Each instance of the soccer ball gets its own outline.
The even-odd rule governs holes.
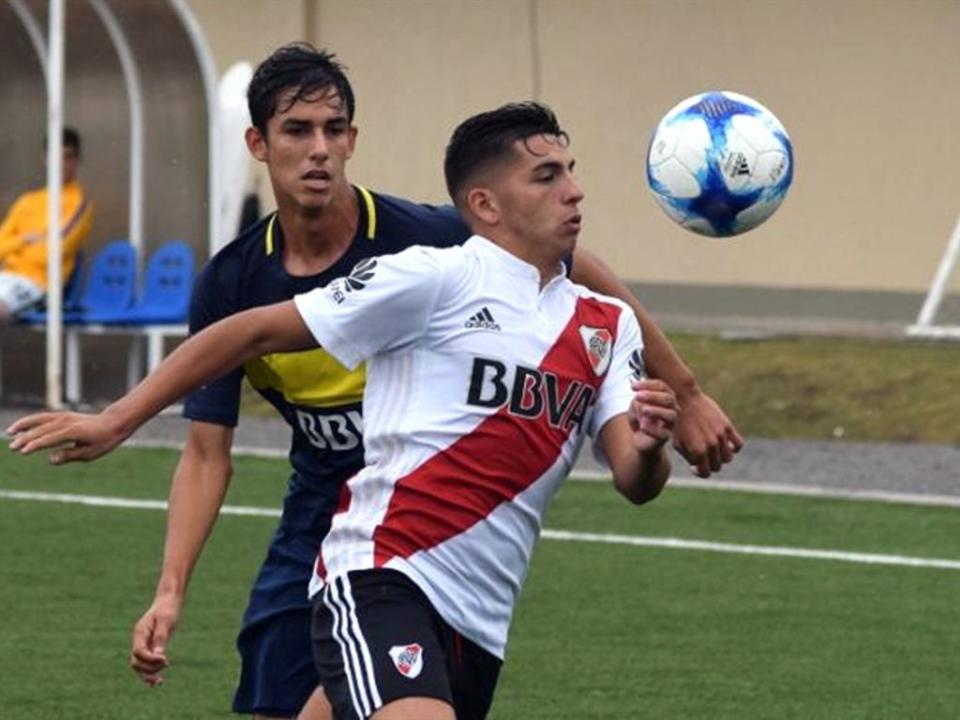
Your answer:
[[[706,236],[721,237],[736,235],[752,229],[770,217],[783,200],[792,180],[793,172],[792,146],[785,129],[772,113],[752,98],[725,91],[704,93],[688,98],[671,109],[658,124],[651,141],[647,159],[647,179],[653,195],[669,217],[686,229]]]

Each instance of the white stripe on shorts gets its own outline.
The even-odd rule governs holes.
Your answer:
[[[350,660],[350,652],[343,634],[343,627],[345,623],[342,617],[342,609],[334,596],[334,582],[328,582],[322,590],[322,599],[332,617],[332,634],[340,648],[342,657],[344,672],[347,680],[351,698],[357,717],[362,719],[367,717],[367,704],[361,705],[357,690]]]
[[[363,658],[363,662],[366,668],[367,682],[374,710],[379,709],[383,704],[377,685],[374,669],[369,647],[363,635],[356,612],[356,607],[353,597],[348,574],[340,577],[343,587],[343,593],[348,609],[348,617],[352,631]]]
[[[366,718],[383,705],[376,682],[371,655],[356,614],[356,608],[347,576],[342,576],[328,583],[324,590],[323,596],[324,602],[334,617],[333,634],[340,646],[346,676],[355,710],[360,718]]]

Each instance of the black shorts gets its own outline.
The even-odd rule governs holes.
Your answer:
[[[429,697],[445,701],[454,707],[458,720],[482,720],[489,712],[502,661],[453,630],[438,614],[423,592],[402,573],[386,568],[351,572],[328,583],[314,601],[312,632],[314,656],[321,682],[339,720],[364,720],[384,705],[399,699],[411,697]]]

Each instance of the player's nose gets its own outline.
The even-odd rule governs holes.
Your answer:
[[[576,204],[582,201],[585,196],[583,189],[574,177],[570,176],[568,179],[565,198],[568,203]]]
[[[312,140],[310,148],[310,154],[311,158],[324,160],[328,155],[328,144],[326,135],[322,128],[317,128],[312,135]]]

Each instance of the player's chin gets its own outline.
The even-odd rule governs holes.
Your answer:
[[[557,243],[558,241],[558,250],[565,255],[573,252],[577,244],[579,236],[579,228],[573,229],[564,226],[563,232],[558,233]]]

